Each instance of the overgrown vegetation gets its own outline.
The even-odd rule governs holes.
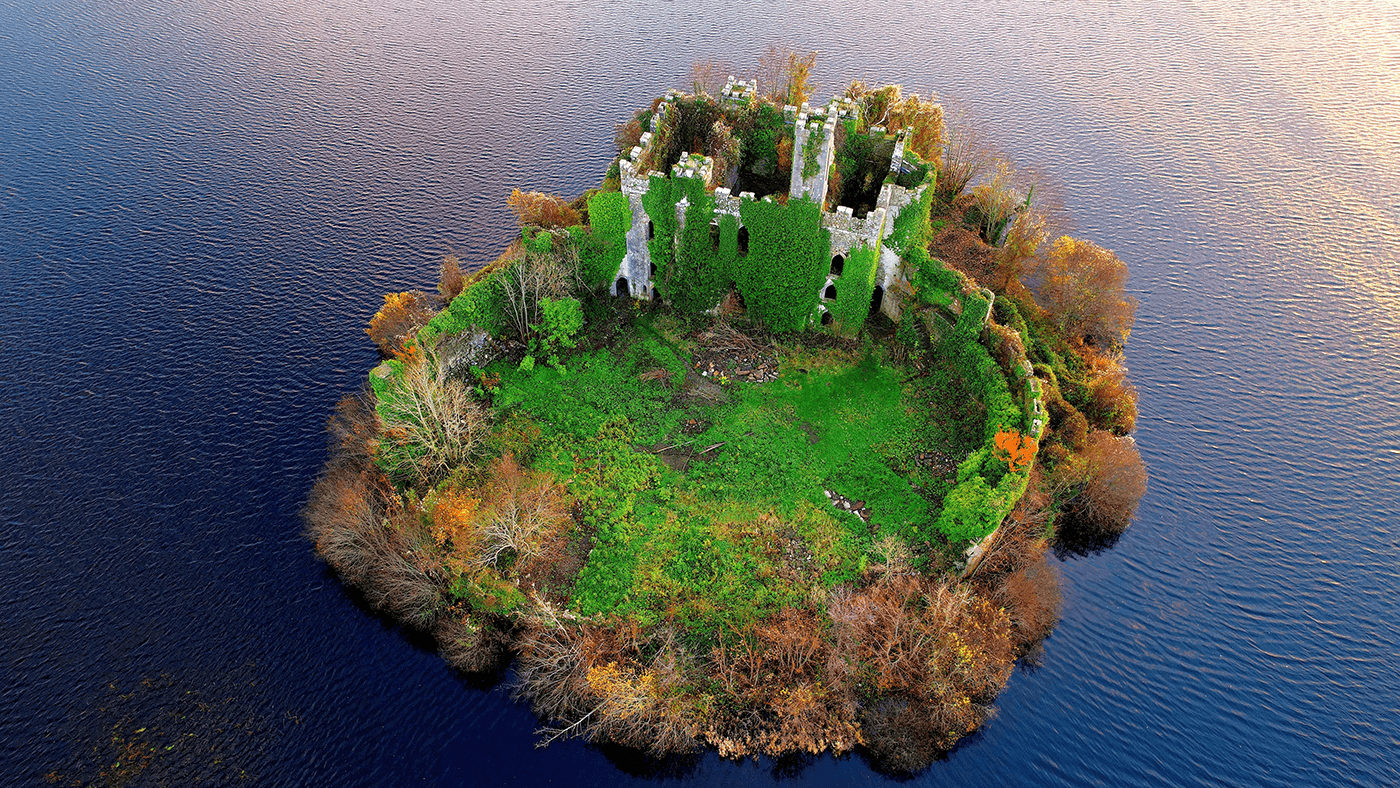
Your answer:
[[[693,71],[694,94],[643,111],[617,129],[618,149],[628,151],[660,111],[645,212],[657,299],[637,302],[611,295],[634,217],[632,199],[608,184],[573,201],[516,190],[509,199],[522,233],[495,262],[467,276],[455,257],[443,264],[439,305],[422,293],[391,294],[368,330],[386,357],[363,394],[343,400],[331,421],[332,457],[304,512],[317,552],[376,609],[434,636],[446,660],[463,671],[488,671],[517,654],[517,691],[543,718],[542,743],[576,735],[666,754],[707,744],[730,756],[864,749],[885,770],[913,773],[984,722],[1017,657],[1033,653],[1058,618],[1058,582],[1046,554],[1054,541],[1108,543],[1129,524],[1147,477],[1131,437],[1137,401],[1120,356],[1132,320],[1121,261],[1091,243],[1062,237],[1046,250],[1047,221],[1007,167],[987,169],[931,101],[852,83],[854,118],[838,126],[833,193],[908,188],[880,243],[851,248],[834,268],[820,201],[776,199],[742,200],[738,216],[716,213],[715,188],[727,180],[772,186],[791,168],[792,132],[777,101],[800,103],[808,91],[810,57],[773,52],[776,97],[721,106],[712,64]],[[714,179],[666,177],[682,151],[704,151],[718,160]],[[877,124],[903,136],[907,166],[891,174],[883,135],[869,133]],[[871,309],[883,257],[900,262],[884,309]],[[835,300],[821,300],[828,274],[834,275]]]

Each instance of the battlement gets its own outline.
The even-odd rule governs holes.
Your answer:
[[[891,155],[888,172],[872,173],[873,181],[860,208],[833,204],[838,196],[832,177],[836,164],[838,123],[858,117],[859,108],[854,100],[836,96],[823,105],[784,106],[783,119],[792,131],[792,151],[787,199],[808,199],[822,206],[820,223],[829,233],[832,258],[843,258],[859,247],[881,250],[876,282],[885,292],[909,280],[900,270],[899,257],[881,246],[892,230],[893,220],[905,206],[921,198],[927,183],[905,188],[895,181],[907,171],[904,134],[889,135],[884,127],[872,127],[867,132],[883,150],[875,166],[883,167],[883,154]],[[655,226],[644,205],[655,177],[700,179],[713,197],[711,224],[717,226],[722,216],[735,217],[744,236],[743,203],[771,199],[775,196],[735,191],[723,182],[727,174],[717,170],[715,158],[702,152],[684,151],[663,173],[668,157],[676,154],[660,148],[670,142],[665,131],[670,113],[683,110],[676,104],[687,95],[673,89],[664,96],[636,145],[619,155],[621,191],[628,196],[633,224],[627,235],[627,250],[616,275],[614,293],[644,300],[656,297],[651,245],[655,240]],[[758,100],[758,83],[756,79],[739,80],[731,75],[720,92],[719,101],[724,106],[747,106]],[[677,200],[675,227],[684,229],[689,200]],[[885,300],[881,308],[896,318],[898,307],[894,299]],[[679,229],[672,240],[678,250],[682,233]],[[829,293],[834,275],[823,286],[823,293]]]

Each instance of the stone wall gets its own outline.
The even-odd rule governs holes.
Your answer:
[[[881,311],[898,321],[900,294],[913,289],[902,271],[898,255],[881,245],[892,230],[892,222],[902,209],[921,197],[925,184],[913,190],[900,187],[890,179],[882,186],[876,208],[857,219],[851,209],[843,206],[821,214],[821,224],[830,234],[832,256],[848,256],[852,249],[864,245],[881,250],[875,283],[884,290]],[[613,281],[614,295],[619,279],[626,279],[629,297],[648,300],[654,296],[649,241],[652,225],[641,200],[649,190],[651,176],[658,174],[649,170],[658,125],[680,93],[674,90],[667,94],[652,119],[650,130],[642,135],[637,145],[620,155],[619,166],[622,192],[628,196],[633,221],[626,237],[627,251]],[[789,197],[825,202],[835,159],[836,123],[854,116],[855,108],[851,99],[834,98],[825,106],[785,107],[785,116],[794,126],[794,146]],[[701,177],[711,186],[715,176],[714,159],[699,153],[685,152],[667,175],[671,177]],[[714,188],[713,222],[726,215],[741,219],[742,201],[757,199],[751,191],[735,195],[729,188]],[[757,81],[729,78],[719,98],[722,103],[748,103],[757,99]],[[816,172],[809,178],[802,178],[806,143],[813,134],[821,134]],[[903,161],[906,140],[900,134],[896,139],[890,173],[898,173]],[[683,231],[688,200],[677,203],[677,226]],[[821,289],[823,293],[835,278],[828,276]],[[878,126],[871,132],[884,133]],[[680,244],[680,231],[674,242]]]

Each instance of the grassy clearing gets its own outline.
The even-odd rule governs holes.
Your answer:
[[[926,453],[966,452],[981,432],[976,410],[948,407],[966,398],[950,372],[914,376],[911,370],[891,363],[874,345],[829,350],[778,344],[767,351],[777,359],[777,379],[756,384],[722,372],[712,378],[696,373],[694,360],[702,350],[690,325],[671,317],[641,316],[606,349],[571,357],[566,372],[539,366],[527,371],[500,361],[487,370],[501,381],[493,403],[513,442],[522,434],[537,434],[528,447],[515,446],[533,467],[562,479],[595,543],[574,587],[570,607],[583,616],[616,616],[646,627],[674,623],[691,646],[708,648],[782,609],[821,599],[834,584],[856,581],[875,559],[871,545],[892,535],[911,547],[918,563],[927,563],[940,549],[932,525],[949,482],[917,462]],[[832,506],[827,490],[853,502],[870,520]]]

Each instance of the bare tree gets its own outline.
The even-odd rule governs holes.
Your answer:
[[[973,180],[988,170],[993,158],[986,136],[966,108],[954,105],[945,115],[947,119],[942,165],[939,173],[938,190],[949,201],[962,193]]]
[[[420,483],[431,483],[472,458],[478,446],[489,431],[489,416],[462,383],[446,376],[435,353],[428,351],[422,359],[406,365],[390,392],[384,396],[380,409],[384,431],[379,446],[379,458],[384,461],[391,476]]]
[[[738,73],[730,62],[709,58],[692,62],[690,69],[689,84],[691,93],[695,95],[707,94],[713,97],[718,96],[723,89],[728,77]]]
[[[568,511],[564,488],[547,472],[533,472],[522,469],[512,456],[506,454],[492,464],[490,479],[482,495],[482,548],[476,562],[482,565],[495,565],[504,553],[512,550],[523,564],[537,555],[546,536],[566,523]]]
[[[770,44],[767,51],[759,57],[756,73],[759,81],[759,89],[766,98],[779,104],[790,104],[798,107],[809,98],[812,92],[811,75],[818,53],[814,50],[804,51],[777,44]]]
[[[508,321],[522,340],[527,339],[540,321],[540,302],[542,298],[561,298],[571,295],[577,283],[578,271],[578,253],[574,244],[560,243],[557,251],[540,252],[522,249],[515,261],[507,265],[501,278]]]

